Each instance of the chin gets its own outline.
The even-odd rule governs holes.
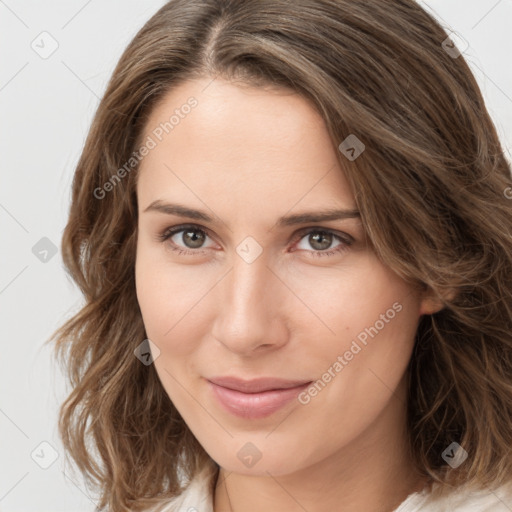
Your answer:
[[[267,430],[259,435],[237,435],[228,442],[209,447],[207,443],[203,445],[208,453],[217,464],[227,471],[249,476],[277,476],[291,474],[315,462],[311,459],[316,452],[317,457],[320,451],[310,444],[307,451],[303,451],[299,446],[304,446],[305,442],[298,442],[292,438],[290,432],[279,435],[273,433],[268,437],[271,430]],[[280,437],[284,437],[283,442]]]

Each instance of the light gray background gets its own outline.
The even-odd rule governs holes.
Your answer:
[[[42,345],[56,327],[80,307],[81,298],[65,274],[59,252],[43,263],[31,250],[45,236],[58,248],[68,209],[71,179],[93,115],[116,63],[124,48],[142,25],[165,2],[153,0],[114,0],[32,1],[0,0],[0,50],[2,58],[0,73],[0,109],[2,132],[0,143],[2,186],[0,190],[0,215],[2,230],[2,259],[0,279],[0,309],[2,313],[2,349],[0,379],[0,512],[93,511],[95,497],[89,494],[80,477],[64,471],[64,455],[56,430],[57,408],[66,393],[63,377],[53,360],[51,349]],[[470,45],[464,53],[476,76],[509,158],[512,153],[512,0],[430,0],[421,3],[441,20],[445,27],[461,35]],[[51,49],[51,36],[39,36],[46,30],[58,44],[57,51],[43,59],[30,45],[42,52]],[[57,460],[45,470],[39,466],[51,463],[52,449],[40,442],[48,442],[58,454]]]

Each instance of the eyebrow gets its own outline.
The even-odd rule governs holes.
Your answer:
[[[279,218],[276,224],[280,227],[306,223],[312,223],[360,217],[360,211],[351,209],[335,209],[331,208],[320,211],[309,212],[305,212],[283,216]],[[214,218],[205,212],[200,210],[189,208],[179,204],[165,203],[157,199],[151,203],[143,212],[154,211],[166,214],[190,218],[206,222],[215,223]]]

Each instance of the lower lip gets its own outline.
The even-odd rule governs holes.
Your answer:
[[[256,393],[246,393],[230,389],[220,386],[208,381],[213,393],[225,410],[239,417],[250,419],[264,418],[276,412],[294,399],[311,384],[311,382],[297,387],[285,389],[272,390]]]

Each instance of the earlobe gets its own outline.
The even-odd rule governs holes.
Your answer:
[[[419,310],[420,315],[431,315],[443,309],[444,305],[439,299],[429,298],[422,299],[420,306],[420,312]]]
[[[446,306],[443,301],[440,297],[434,296],[433,291],[431,291],[425,295],[420,304],[420,309],[419,311],[420,315],[431,315],[440,311]],[[452,301],[456,295],[455,290],[451,290],[444,293],[445,300]]]

